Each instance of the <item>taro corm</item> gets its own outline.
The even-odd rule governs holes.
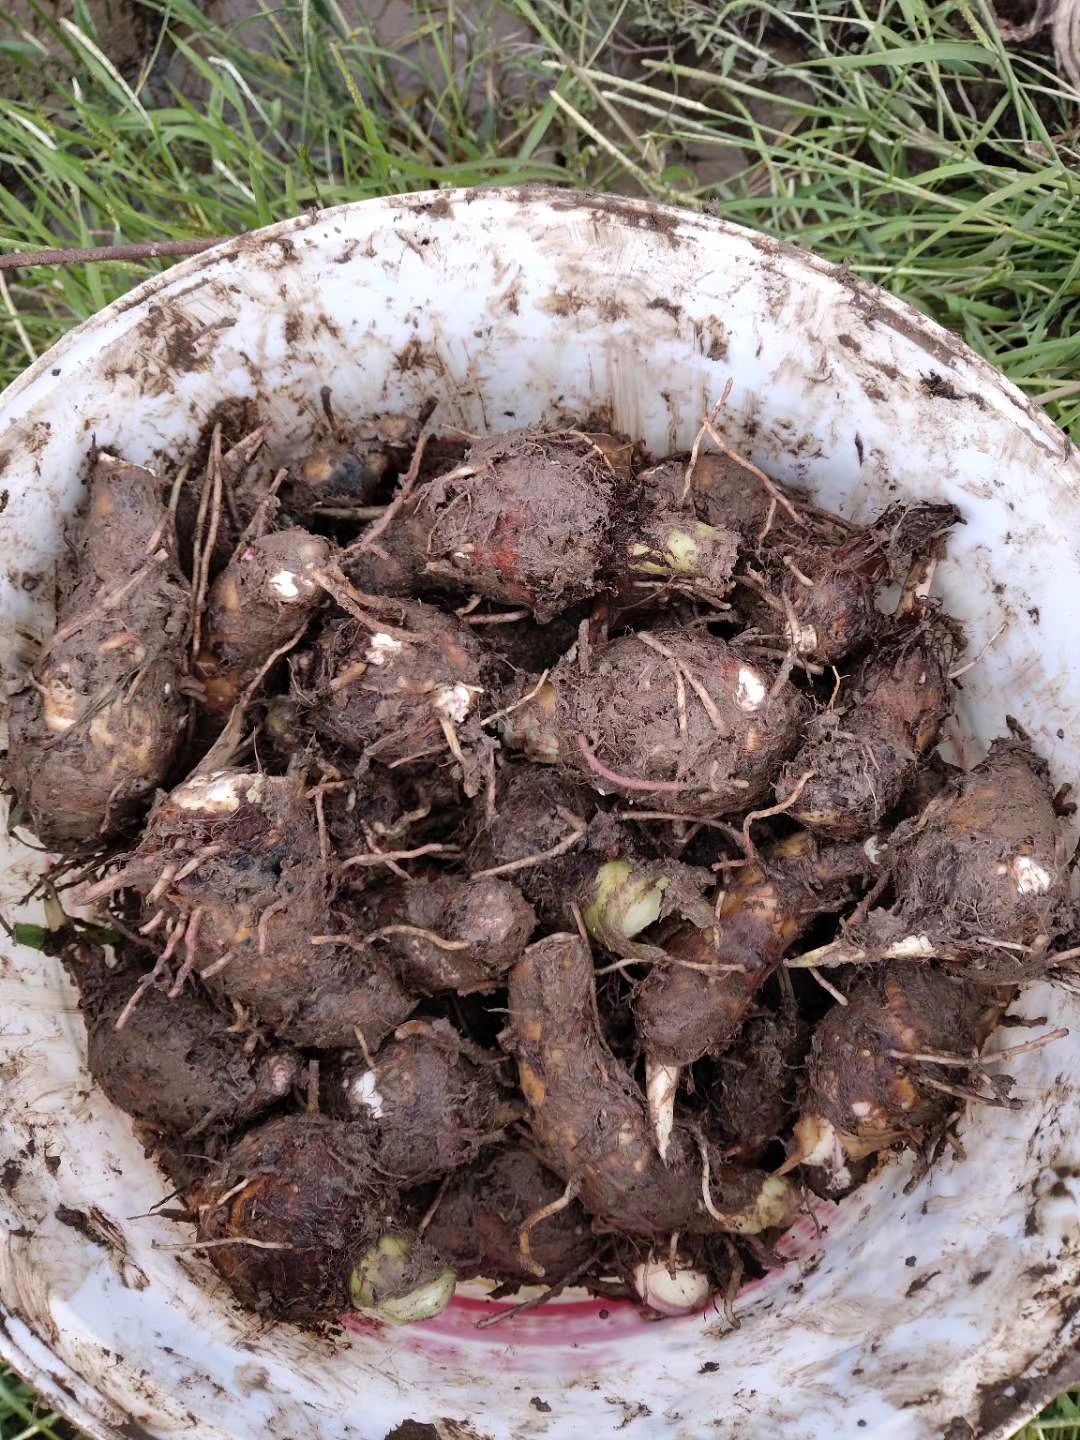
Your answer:
[[[432,413],[341,416],[324,403],[328,428],[274,440],[270,415],[223,453],[221,425],[153,470],[95,453],[84,510],[70,524],[57,579],[57,623],[11,691],[5,778],[14,798],[11,825],[57,854],[41,887],[49,922],[39,941],[79,985],[91,1074],[169,1175],[170,1216],[195,1228],[187,1243],[264,1319],[324,1327],[354,1308],[382,1325],[428,1320],[448,1304],[459,1279],[522,1297],[480,1323],[509,1319],[574,1285],[666,1315],[702,1312],[777,1261],[776,1241],[800,1211],[858,1186],[875,1165],[931,1166],[964,1106],[1019,1106],[999,1062],[1061,1038],[1053,1023],[1003,1050],[983,1050],[1027,977],[1067,975],[1077,926],[1062,817],[1070,808],[1020,724],[1001,713],[1000,737],[964,771],[936,749],[959,699],[965,636],[930,593],[959,515],[949,504],[897,503],[862,525],[816,507],[809,496],[740,456],[709,420],[691,451],[659,457],[594,418],[482,435],[440,428]]]

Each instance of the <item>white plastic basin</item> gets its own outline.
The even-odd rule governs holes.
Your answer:
[[[824,504],[862,518],[898,494],[952,499],[967,517],[939,579],[948,607],[968,623],[973,654],[1004,620],[1006,631],[965,679],[957,746],[972,764],[1011,712],[1030,730],[1060,781],[1080,778],[1080,669],[1072,664],[1080,570],[1080,456],[1037,409],[954,338],[902,303],[819,260],[718,220],[641,203],[546,189],[401,197],[347,206],[243,237],[152,280],[71,333],[0,398],[0,605],[4,674],[20,669],[19,633],[47,634],[62,520],[79,498],[90,440],[144,464],[184,450],[222,397],[250,394],[270,422],[273,445],[300,449],[318,421],[324,384],[340,414],[415,408],[435,395],[441,419],[478,431],[606,406],[613,424],[662,450],[690,443],[704,408],[733,380],[725,421],[735,442],[778,476],[810,485]],[[1014,1064],[1023,1111],[969,1114],[961,1126],[968,1159],[943,1158],[909,1193],[910,1157],[890,1161],[868,1185],[788,1238],[791,1264],[739,1297],[740,1328],[726,1333],[718,1314],[647,1324],[627,1305],[561,1302],[485,1331],[473,1328],[486,1303],[462,1298],[438,1321],[401,1331],[358,1330],[327,1341],[285,1326],[265,1329],[233,1303],[202,1256],[166,1248],[191,1232],[144,1213],[167,1192],[124,1117],[89,1085],[83,1027],[58,964],[0,943],[0,1219],[9,1231],[0,1260],[0,1353],[93,1436],[194,1436],[204,1440],[378,1440],[408,1419],[401,1440],[513,1440],[624,1435],[630,1440],[816,1440],[1005,1437],[1074,1376],[1080,1272],[1080,1000],[1034,986],[1016,1008],[1073,1026],[1073,1036]],[[5,848],[4,907],[26,886],[35,856]]]

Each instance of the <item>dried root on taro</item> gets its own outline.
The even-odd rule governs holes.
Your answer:
[[[307,667],[297,671],[293,685],[298,699],[308,707],[313,728],[327,744],[387,766],[454,766],[468,794],[476,793],[486,779],[484,756],[491,745],[479,723],[479,704],[490,686],[491,657],[469,628],[434,607],[416,602],[381,600],[373,611],[327,621],[317,635]]]
[[[878,636],[885,620],[877,604],[879,586],[904,579],[915,557],[932,553],[959,518],[955,508],[948,505],[914,504],[891,506],[868,527],[856,530],[839,543],[822,537],[813,526],[779,547],[763,546],[757,557],[758,565],[743,569],[744,609],[748,607],[757,629],[807,662],[831,666]]]
[[[897,633],[886,646],[876,648],[858,669],[848,689],[846,702],[835,709],[825,709],[811,720],[803,745],[781,769],[775,787],[778,800],[795,792],[802,776],[809,774],[789,812],[793,819],[819,833],[842,838],[866,836],[877,830],[909,792],[924,755],[937,741],[940,726],[952,707],[948,670],[954,647],[950,631],[924,623]]]
[[[998,1023],[1010,996],[930,965],[902,972],[877,968],[857,978],[844,1005],[831,1009],[815,1030],[800,1117],[795,1127],[796,1147],[787,1169],[795,1162],[820,1171],[829,1189],[844,1189],[851,1184],[849,1165],[892,1145],[918,1143],[967,1095],[993,1103],[1003,1103],[998,1091],[982,1094],[967,1087],[965,1061],[977,1066],[979,1048]]]
[[[312,806],[298,778],[230,771],[192,777],[174,790],[156,810],[139,845],[123,869],[100,888],[130,887],[142,894],[148,925],[160,924],[169,935],[156,969],[139,985],[145,988],[151,979],[177,992],[187,974],[198,974],[212,991],[239,1005],[292,1043],[307,1046],[352,1046],[359,1030],[373,1048],[409,1016],[417,1001],[403,990],[388,962],[373,948],[355,944],[351,929],[336,930],[331,903],[331,878],[321,859]]]
[[[236,1296],[250,1307],[272,1317],[302,1323],[337,1320],[351,1305],[392,1321],[419,1320],[440,1313],[452,1297],[455,1275],[439,1255],[403,1222],[397,1193],[377,1173],[363,1131],[348,1123],[304,1114],[279,1118],[245,1135],[205,1180],[196,1199],[199,1241]]]
[[[58,628],[13,706],[6,774],[40,838],[68,852],[47,883],[109,905],[119,965],[102,961],[103,928],[67,921],[50,941],[81,985],[92,1074],[152,1143],[199,1225],[197,1241],[245,1305],[304,1325],[335,1320],[351,1305],[392,1323],[438,1314],[460,1273],[511,1287],[542,1279],[527,1308],[577,1282],[673,1316],[732,1302],[745,1269],[770,1265],[772,1233],[794,1219],[800,1183],[836,1194],[894,1145],[933,1151],[958,1102],[1017,1105],[993,1057],[979,1052],[1020,982],[1069,964],[1076,923],[1061,817],[1045,768],[1018,729],[966,775],[933,753],[952,702],[959,631],[927,595],[956,513],[949,505],[895,505],[867,526],[833,517],[734,453],[709,421],[692,453],[647,465],[639,447],[594,423],[489,436],[431,432],[426,414],[343,424],[323,397],[331,438],[298,464],[277,465],[252,406],[223,404],[167,499],[152,472],[101,456],[61,574]],[[881,609],[887,584],[902,586],[895,616]],[[159,795],[138,837],[132,822]],[[1058,1029],[1004,1053],[1059,1039]]]
[[[892,906],[873,909],[847,926],[842,938],[800,957],[795,964],[831,965],[871,960],[919,961],[934,957],[962,963],[985,978],[1017,981],[1046,969],[1049,948],[1074,922],[1066,847],[1045,764],[1035,756],[1026,737],[1018,731],[993,743],[984,761],[958,779],[953,790],[932,800],[906,836],[893,845],[890,859],[896,896]]]
[[[809,832],[800,831],[777,843],[762,859],[739,868],[717,905],[714,927],[683,926],[663,943],[669,962],[654,965],[634,997],[635,1014],[649,1073],[649,1093],[658,1144],[666,1152],[681,1067],[725,1050],[735,1039],[764,985],[788,951],[818,916],[839,910],[859,891],[873,867],[864,846],[855,843],[816,841]]]
[[[331,548],[326,540],[301,529],[278,530],[241,546],[210,589],[202,635],[204,644],[196,663],[196,673],[204,688],[203,707],[212,714],[226,713],[239,701],[249,683],[257,677],[264,664],[294,636],[298,636],[326,595],[315,576],[330,560]]]
[[[602,590],[612,565],[612,526],[615,471],[602,446],[580,432],[517,431],[476,439],[459,466],[417,490],[381,541],[395,577],[415,588],[449,589],[530,608],[541,622]],[[354,570],[359,583],[372,589],[387,577],[387,561],[378,556],[357,560]]]
[[[765,1011],[748,1019],[734,1041],[716,1058],[712,1082],[703,1089],[710,1136],[716,1140],[726,1157],[741,1163],[759,1163],[767,1150],[786,1132],[794,1110],[809,1038],[809,1034],[792,1003],[774,1011]]]
[[[524,765],[504,770],[496,789],[495,816],[488,825],[486,813],[476,815],[477,837],[470,853],[481,875],[507,875],[529,897],[545,924],[566,928],[576,924],[579,916],[594,939],[616,954],[626,956],[650,953],[635,937],[671,913],[707,924],[712,910],[702,897],[711,880],[709,873],[654,854],[647,840],[606,811],[596,809],[595,798],[565,783],[560,776]]]
[[[492,1064],[478,1063],[466,1054],[459,1034],[449,1023],[410,1021],[401,1037],[389,1040],[376,1052],[372,1062],[346,1064],[337,1087],[336,1107],[367,1133],[378,1172],[397,1186],[406,1188],[434,1180],[473,1161],[484,1146],[501,1139],[505,1127],[520,1114],[520,1107],[505,1101]]]
[[[783,487],[771,477],[768,487],[750,467],[729,456],[701,450],[692,464],[689,454],[668,457],[642,471],[639,478],[648,504],[695,515],[701,522],[736,533],[744,547],[757,547],[767,540],[773,545],[789,543],[802,533],[803,525],[792,520],[792,515],[814,518],[815,530],[825,538],[843,538],[851,527],[824,524],[819,512],[814,511],[800,492]],[[777,494],[785,500],[784,506],[774,502]]]
[[[101,455],[92,474],[88,513],[75,525],[73,572],[58,608],[58,625],[24,687],[10,698],[9,745],[4,771],[27,813],[29,825],[43,843],[54,849],[102,842],[122,831],[148,803],[156,787],[165,782],[179,754],[189,704],[183,692],[190,604],[189,587],[177,567],[174,524],[157,477],[151,471]]]
[[[463,592],[510,605],[525,605],[541,624],[608,588],[631,589],[645,581],[668,583],[677,590],[716,600],[732,587],[739,537],[724,526],[705,523],[663,503],[638,509],[632,502],[630,447],[617,437],[600,433],[524,429],[474,440],[460,464],[420,485],[410,496],[374,551],[355,557],[350,571],[362,588],[404,594],[419,590]]]
[[[551,1286],[585,1266],[598,1247],[598,1239],[592,1234],[589,1216],[576,1199],[560,1206],[567,1186],[525,1147],[507,1144],[498,1146],[452,1177],[439,1200],[424,1236],[463,1279],[481,1277],[505,1284],[527,1283],[540,1279]],[[526,1233],[527,1251],[522,1250],[521,1234],[529,1219],[547,1211]]]
[[[356,513],[372,505],[385,481],[406,467],[420,436],[420,427],[414,417],[382,415],[352,426],[312,450],[292,473],[281,490],[282,503],[289,514],[305,524],[325,520],[362,520],[364,515]]]
[[[91,1074],[110,1100],[134,1118],[155,1130],[184,1135],[231,1129],[257,1118],[290,1095],[300,1080],[301,1060],[295,1052],[279,1046],[253,1051],[205,997],[190,989],[170,1000],[163,990],[150,989],[117,1029],[140,977],[133,965],[122,963],[109,969],[97,947],[85,946],[70,967],[80,986],[81,1006],[87,1028],[87,1063]]]
[[[581,675],[573,662],[564,658],[526,703],[508,711],[500,726],[504,741],[533,760],[553,764],[577,780],[646,808],[707,817],[749,809],[767,790],[778,766],[795,747],[807,709],[804,695],[766,666],[742,656],[723,640],[702,631],[667,629],[621,636],[596,655],[588,675]]]
[[[551,770],[526,764],[507,764],[498,775],[493,814],[478,804],[474,809],[475,834],[468,853],[472,872],[500,874],[513,882],[545,919],[562,916],[565,891],[560,863],[584,850],[589,841],[589,823],[596,811],[595,796]]]
[[[658,584],[673,594],[696,597],[705,601],[720,602],[734,584],[734,574],[740,549],[739,536],[729,529],[690,519],[683,512],[660,508],[652,511],[642,509],[629,539],[624,542],[619,562],[622,586],[631,602],[644,585]]]
[[[576,936],[556,935],[535,943],[511,973],[509,991],[510,1024],[504,1043],[517,1061],[520,1088],[527,1104],[530,1135],[541,1160],[573,1188],[587,1210],[609,1229],[649,1239],[667,1238],[674,1232],[753,1234],[789,1222],[794,1212],[793,1194],[783,1179],[724,1163],[716,1150],[681,1126],[673,1127],[664,1161],[654,1147],[644,1096],[625,1067],[607,1051],[596,1023],[592,961],[585,946]]]
[[[537,924],[534,910],[511,883],[492,878],[471,879],[449,875],[429,880],[418,879],[380,896],[374,910],[372,935],[384,942],[402,981],[414,994],[429,995],[489,991],[505,983],[505,973],[520,957]]]

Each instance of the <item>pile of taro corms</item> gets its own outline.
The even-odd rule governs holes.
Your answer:
[[[743,1277],[777,1264],[776,1242],[801,1209],[858,1185],[887,1152],[910,1146],[929,1165],[964,1105],[1017,1106],[1002,1063],[1066,1033],[1058,1028],[979,1055],[1025,978],[1069,973],[1074,927],[1062,816],[1069,808],[1015,722],[967,772],[935,753],[963,665],[961,632],[929,594],[957,515],[947,504],[896,504],[862,527],[823,512],[731,451],[710,419],[691,454],[654,460],[628,439],[585,427],[468,436],[397,416],[329,426],[321,448],[281,469],[260,430],[230,434],[229,409],[193,454],[155,473],[100,451],[91,456],[86,501],[64,547],[57,626],[11,706],[6,772],[20,825],[58,857],[47,876],[45,948],[60,955],[80,987],[92,1074],[170,1176],[170,1207],[243,1304],[300,1325],[336,1321],[351,1308],[397,1323],[435,1316],[462,1280],[483,1278],[530,1307],[573,1284],[668,1315],[728,1306]]]

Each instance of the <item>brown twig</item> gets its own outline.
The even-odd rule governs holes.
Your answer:
[[[184,937],[187,926],[186,920],[179,920],[174,925],[164,950],[151,971],[141,979],[115,1022],[114,1028],[118,1031],[122,1030],[148,988],[157,981],[165,971],[170,960]]]
[[[730,459],[758,479],[770,495],[786,512],[793,521],[802,528],[807,522],[778,484],[757,466],[726,444],[719,435],[711,418],[706,416],[704,423],[705,431],[718,449]]]
[[[215,1198],[199,1205],[198,1210],[200,1214],[212,1212],[220,1208],[242,1191],[250,1184],[250,1177],[244,1177],[223,1193]]]
[[[127,885],[133,872],[132,864],[126,864],[119,870],[97,881],[82,893],[80,903],[85,906],[95,903]],[[169,875],[170,880],[175,870],[174,866]],[[150,903],[150,896],[146,896],[146,903]],[[71,887],[66,884],[65,889]]]
[[[730,833],[732,827],[727,823],[709,819],[687,812],[668,812],[628,809],[614,812],[617,818],[638,821],[690,822],[706,828],[718,828]],[[740,860],[735,863],[741,867],[746,861]]]
[[[1070,1032],[1066,1027],[1059,1027],[1049,1032],[1026,1042],[1020,1043],[1001,1050],[981,1055],[978,1063],[982,1066],[993,1064],[1001,1060],[1039,1049],[1060,1039],[1067,1038]]]
[[[587,615],[579,623],[577,631],[577,664],[579,674],[583,677],[589,677],[591,666],[590,619]]]
[[[372,547],[377,539],[387,530],[408,499],[418,478],[425,448],[431,432],[425,432],[420,435],[399,491],[387,506],[382,516],[371,525],[358,540],[354,541],[342,552],[343,556],[358,554]]]
[[[426,818],[431,812],[431,804],[422,804],[413,810],[403,813],[391,824],[387,825],[380,821],[375,821],[372,827],[373,833],[384,839],[391,839],[406,832],[415,823]]]
[[[1048,961],[1055,965],[1063,963],[1072,962],[1080,957],[1080,947],[1074,947],[1063,951],[1050,953],[1047,957]],[[1029,953],[1035,947],[1023,947],[1023,953]],[[977,937],[979,943],[987,943],[986,937]]]
[[[665,793],[676,794],[683,793],[694,788],[686,783],[671,781],[647,781],[634,777],[624,776],[606,766],[593,752],[584,734],[577,734],[577,747],[589,769],[611,783],[628,790],[644,793]]]
[[[380,855],[388,853],[382,844],[377,840],[371,827],[368,823],[361,821],[360,827],[369,848],[369,853]],[[410,877],[407,871],[392,858],[385,861],[392,874],[405,881],[409,881]]]
[[[707,1212],[720,1225],[730,1224],[732,1217],[730,1212],[724,1212],[717,1209],[712,1197],[711,1186],[710,1163],[707,1144],[701,1132],[695,1128],[694,1132],[697,1142],[702,1162],[701,1189],[702,1201]]]
[[[713,923],[712,928],[714,953],[719,954],[721,950],[722,910],[728,894],[727,886],[722,884],[718,887],[713,904]]]
[[[832,996],[835,1001],[842,1007],[847,1007],[849,1003],[847,998],[822,975],[818,968],[810,966],[805,970],[823,990]],[[785,969],[782,973],[788,976],[789,972]]]
[[[887,1052],[891,1058],[919,1063],[930,1063],[947,1067],[979,1069],[1016,1056],[1040,1049],[1069,1035],[1069,1029],[1060,1027],[1039,1037],[1007,1048],[984,1055],[963,1056],[955,1052],[911,1052],[892,1048]]]
[[[306,631],[309,621],[305,620],[298,630],[265,660],[231,709],[225,726],[211,747],[199,761],[191,773],[195,775],[206,774],[226,767],[233,761],[245,743],[242,739],[243,721],[250,703],[266,676],[277,662],[300,642]]]
[[[584,921],[580,907],[576,901],[571,900],[568,905],[579,936],[586,949],[592,955],[592,941]],[[593,1008],[596,1008],[595,986],[593,988]],[[599,1025],[599,1015],[597,1021]]]
[[[786,592],[781,594],[781,601],[786,620],[786,626],[789,648],[794,648],[800,655],[807,647],[807,640],[814,634],[813,627],[808,628],[803,626],[791,600]],[[810,639],[810,648],[817,643],[815,639]]]
[[[213,977],[222,972],[237,954],[236,948],[231,948],[206,968],[200,972],[200,979],[205,980]]]
[[[197,957],[196,946],[198,929],[203,915],[203,907],[197,907],[192,913],[184,932],[184,945],[185,957],[173,983],[167,993],[169,999],[176,999],[180,994],[187,978],[195,968]]]
[[[659,947],[647,947],[655,951],[655,961],[649,954],[626,957],[594,971],[597,977],[618,971],[625,972],[627,968],[637,965],[659,963],[675,968],[679,968],[712,975],[727,973],[746,973],[747,968],[746,964],[721,964],[709,962],[695,962],[667,953]]]
[[[724,1291],[719,1297],[722,1319],[730,1329],[737,1329],[741,1326],[734,1307],[740,1289],[744,1273],[744,1267],[742,1259],[732,1240],[725,1235],[725,1245],[731,1269]]]
[[[954,1097],[968,1101],[985,1104],[994,1108],[1000,1108],[1015,1111],[1023,1108],[1023,1102],[1018,1098],[993,1095],[992,1096],[968,1087],[948,1083],[924,1074],[919,1077],[919,1083]]]
[[[168,512],[170,520],[175,524],[176,517],[183,488],[186,483],[191,461],[185,460],[178,468],[171,483],[168,505]]]
[[[431,854],[459,854],[459,846],[430,843],[409,850],[365,852],[351,857],[342,862],[342,870],[357,866],[381,865],[400,860],[417,858]]]
[[[550,668],[544,670],[531,690],[511,704],[496,711],[482,718],[479,722],[481,726],[485,727],[497,720],[505,717],[527,704],[538,695],[547,681],[550,673]]]
[[[450,717],[441,711],[437,711],[437,718],[449,751],[461,770],[463,778],[467,778],[468,774],[467,762],[459,740],[456,728]]]
[[[637,631],[636,638],[643,644],[668,659],[685,678],[692,688],[700,701],[714,728],[719,732],[723,732],[723,725],[717,707],[706,689],[682,660],[653,636]]]
[[[361,940],[356,937],[346,933],[337,934],[322,934],[309,936],[309,943],[313,945],[339,945],[351,949],[360,954],[367,954],[367,949]]]
[[[796,664],[801,660],[793,644],[788,649],[784,656],[768,693],[766,709],[766,716],[770,706],[786,687]]]
[[[566,1289],[575,1284],[588,1272],[604,1253],[604,1247],[600,1246],[589,1257],[554,1285],[531,1297],[511,1307],[480,1319],[475,1324],[475,1329],[487,1329],[506,1320],[540,1307],[554,1299]]]
[[[374,601],[376,612],[379,605],[386,603],[378,597],[369,597],[356,590],[335,565],[326,569],[312,568],[309,573],[314,580],[327,591],[343,610],[371,631],[384,633],[403,643],[415,643],[417,638],[414,634],[394,626],[364,608],[364,601]]]
[[[769,505],[767,511],[765,520],[756,538],[755,543],[759,548],[768,535],[774,522],[777,508],[777,501],[775,496],[770,496]]]
[[[992,634],[979,651],[971,660],[960,666],[949,671],[948,680],[954,681],[978,665],[998,639],[1007,628],[1008,621],[1003,621],[996,631]]]
[[[401,934],[421,938],[439,949],[447,951],[458,951],[470,949],[469,941],[447,939],[426,928],[402,923],[386,925],[368,933],[361,940],[361,944],[389,936]]]
[[[830,666],[833,672],[834,680],[833,689],[826,709],[831,712],[835,707],[836,702],[840,692],[843,678],[835,665]]]
[[[320,786],[316,788],[314,795],[314,804],[319,841],[320,859],[324,869],[328,869],[330,864],[330,844],[325,815],[325,808],[324,804],[325,788]]]
[[[358,506],[316,504],[312,508],[314,514],[323,518],[362,522],[378,519],[386,510],[386,505]]]
[[[675,683],[675,688],[679,733],[685,743],[688,731],[688,721],[685,686],[682,669],[675,661],[671,662]]]
[[[357,661],[350,664],[331,679],[328,685],[329,692],[336,694],[347,688],[365,675],[369,667],[366,661]]]
[[[285,898],[281,898],[272,902],[261,911],[258,922],[257,931],[257,949],[260,957],[265,955],[267,950],[269,935],[268,929],[270,921],[274,915],[282,912],[287,909],[290,902]]]
[[[708,431],[708,416],[700,427],[693,442],[684,478],[683,488],[680,497],[680,505],[684,505],[691,491],[694,473],[699,460],[702,443]],[[717,415],[729,397],[733,384],[733,377],[729,376],[726,382],[721,396],[713,408],[713,414]]]
[[[129,578],[74,619],[58,629],[41,651],[36,662],[35,669],[39,668],[45,657],[91,623],[113,610],[125,600],[150,573],[153,568],[167,558],[166,552],[156,553]]]
[[[291,1243],[266,1241],[244,1236],[234,1236],[207,1240],[175,1243],[167,1243],[152,1239],[153,1248],[161,1250],[184,1251],[193,1251],[210,1249],[230,1245],[242,1245],[259,1249],[281,1251],[291,1250],[295,1247]]]
[[[844,941],[835,939],[797,956],[788,956],[783,963],[787,969],[811,969],[822,965],[835,966],[843,964],[860,963],[867,958],[867,951],[849,946]],[[921,955],[913,958],[925,959],[930,957]]]
[[[536,866],[548,860],[560,857],[568,851],[584,837],[588,829],[588,824],[561,807],[557,807],[557,814],[573,826],[571,833],[555,845],[545,851],[526,856],[516,860],[488,868],[472,874],[471,879],[491,878],[516,872]]]
[[[463,617],[464,623],[473,626],[486,626],[508,624],[531,618],[533,612],[527,608],[498,613],[479,615],[469,614]]]
[[[224,850],[225,846],[219,843],[207,845],[201,849],[178,869],[167,867],[147,897],[147,903],[153,903],[170,887],[189,877],[208,860],[214,858]],[[164,887],[160,889],[162,878],[169,877]]]
[[[421,1239],[435,1216],[441,1204],[452,1177],[452,1173],[447,1173],[442,1179],[434,1197],[417,1226],[417,1234]]]
[[[750,811],[744,818],[742,828],[742,836],[747,852],[756,857],[756,850],[750,834],[750,828],[753,823],[782,814],[787,813],[800,796],[807,785],[814,776],[815,771],[809,770],[801,776],[785,799],[772,806],[757,810]]]
[[[552,1217],[569,1207],[578,1193],[580,1182],[577,1178],[571,1178],[560,1197],[530,1214],[523,1222],[518,1233],[519,1252],[523,1266],[532,1274],[541,1279],[545,1273],[544,1268],[532,1258],[530,1246],[530,1235],[532,1230],[543,1221]]]
[[[497,776],[494,749],[489,746],[484,746],[481,751],[483,767],[485,774],[484,797],[484,821],[486,826],[489,830],[495,823],[497,807]]]
[[[782,562],[799,583],[810,589],[816,588],[816,582],[808,576],[799,567],[790,554],[781,556]]]
[[[366,1065],[369,1071],[376,1072],[377,1068],[370,1048],[363,1031],[359,1024],[354,1027],[354,1033]]]
[[[288,476],[288,469],[283,467],[277,471],[266,491],[257,504],[248,523],[241,532],[236,543],[237,552],[251,538],[261,538],[261,529],[266,517],[271,502]]]
[[[780,601],[772,592],[761,575],[747,566],[736,578],[737,583],[752,589],[769,609],[777,612],[782,611],[783,607]]]
[[[938,563],[938,556],[932,554],[918,557],[911,566],[905,579],[895,613],[898,618],[908,617],[918,612],[928,597]]]
[[[221,515],[223,485],[221,443],[221,426],[219,422],[214,427],[211,444],[210,467],[208,481],[204,486],[203,502],[206,498],[209,485],[209,508],[206,533],[202,537],[198,563],[194,567],[194,580],[192,608],[192,654],[197,657],[201,647],[202,613],[209,586],[209,576]],[[205,513],[201,500],[199,529]]]
[[[876,903],[892,880],[892,871],[886,866],[885,870],[880,874],[866,894],[857,904],[848,919],[848,927],[857,927],[862,924],[870,910]]]
[[[161,258],[177,258],[200,254],[232,238],[227,235],[212,238],[91,247],[60,248],[18,252],[0,256],[0,270],[49,266],[56,267],[109,261],[138,263]]]

